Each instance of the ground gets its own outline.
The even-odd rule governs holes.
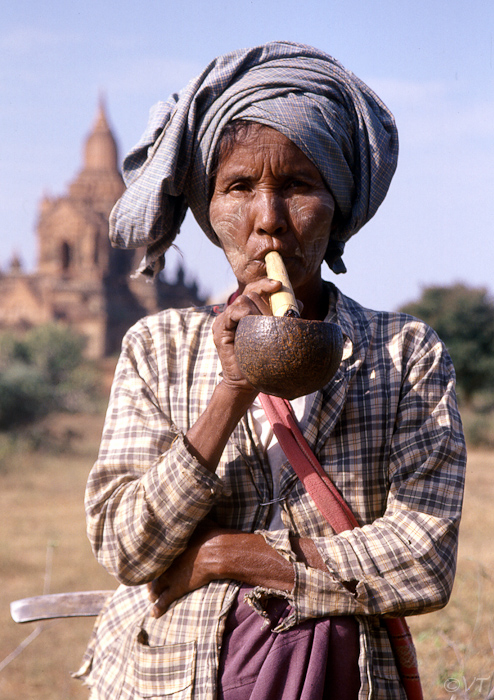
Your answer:
[[[103,421],[102,414],[52,416],[32,437],[29,443],[0,440],[0,512],[1,524],[0,557],[0,666],[37,627],[36,622],[18,626],[10,619],[9,602],[19,598],[41,594],[46,586],[53,592],[114,588],[116,584],[94,560],[85,535],[83,504],[84,485],[97,450]],[[465,508],[461,531],[458,571],[452,599],[445,610],[409,619],[418,650],[425,700],[441,700],[452,697],[488,700],[494,681],[494,491],[494,452],[472,451],[469,456]],[[87,689],[69,675],[78,667],[92,626],[92,619],[52,621],[43,626],[37,637],[0,671],[0,700],[23,698],[39,700],[87,700]]]

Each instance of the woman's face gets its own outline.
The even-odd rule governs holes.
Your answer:
[[[249,283],[266,275],[264,260],[267,251],[276,250],[282,255],[293,287],[302,301],[311,294],[320,292],[320,269],[328,243],[334,211],[334,200],[326,187],[318,170],[293,142],[279,132],[269,127],[253,124],[241,140],[237,142],[229,153],[220,159],[209,211],[211,225],[218,237],[242,290]]]

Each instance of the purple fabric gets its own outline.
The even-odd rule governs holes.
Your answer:
[[[281,633],[272,633],[272,628],[291,610],[285,600],[270,598],[267,611],[272,624],[261,629],[264,622],[255,611],[242,600],[248,587],[240,588],[237,600],[227,619],[219,665],[218,700],[357,700],[360,683],[358,663],[359,650],[358,625],[354,617],[335,617],[307,621],[297,627]]]

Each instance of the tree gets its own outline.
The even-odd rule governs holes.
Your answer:
[[[65,326],[56,324],[47,324],[32,328],[23,338],[22,347],[27,361],[41,372],[48,382],[54,385],[59,385],[70,377],[72,372],[82,363],[85,338],[75,333]]]
[[[0,430],[31,422],[50,412],[55,406],[53,392],[40,372],[35,368],[21,362],[17,362],[0,373]]]
[[[476,393],[482,391],[494,392],[494,302],[485,288],[472,288],[460,283],[448,287],[431,286],[424,289],[419,300],[404,306],[401,310],[420,318],[434,328],[449,350],[456,370],[459,395],[466,403],[470,402]]]
[[[54,324],[47,324],[32,329],[21,337],[7,332],[0,334],[0,430],[6,430],[27,424],[55,410],[78,410],[91,402],[96,393],[96,380],[91,370],[83,360],[84,339],[65,326]]]

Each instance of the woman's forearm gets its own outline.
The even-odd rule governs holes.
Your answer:
[[[206,468],[214,473],[224,448],[235,427],[251,405],[258,392],[244,376],[238,365],[234,349],[235,334],[239,320],[249,315],[270,315],[269,295],[281,288],[281,282],[262,277],[244,286],[242,292],[214,321],[212,329],[214,341],[222,368],[222,380],[216,387],[209,403],[204,412],[186,434],[187,444],[191,454]]]
[[[213,472],[215,471],[227,442],[235,427],[251,405],[258,392],[254,389],[240,389],[230,386],[223,380],[215,388],[210,401],[204,412],[186,434],[186,444],[191,454],[206,468]]]
[[[225,532],[210,541],[212,557],[213,570],[217,570],[219,574],[218,578],[238,580],[249,585],[257,585],[289,591],[293,589],[294,581],[293,565],[266,543],[262,535],[258,534],[231,532]],[[311,567],[326,571],[326,567],[313,542],[307,538],[290,537],[291,545],[297,560]],[[208,558],[208,549],[206,544],[205,558]]]
[[[254,586],[258,585],[288,591],[292,590],[294,583],[293,565],[266,543],[262,535],[258,534],[235,532],[224,532],[210,539],[205,545],[202,553],[203,564],[210,573],[211,580],[218,579],[230,579]]]
[[[214,526],[197,530],[184,553],[176,559],[172,566],[150,585],[150,597],[154,604],[153,613],[157,618],[166,611],[171,603],[189,592],[209,583],[214,580],[235,580],[253,586],[261,586],[289,592],[294,588],[294,570],[292,564],[266,543],[262,535],[220,529]],[[298,560],[311,567],[326,570],[324,563],[311,539],[293,537],[290,542]]]

